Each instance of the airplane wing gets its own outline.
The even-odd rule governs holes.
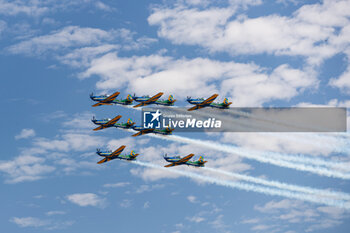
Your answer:
[[[116,92],[114,93],[103,100],[100,102],[108,102],[114,100],[120,93],[121,92]]]
[[[147,100],[142,102],[142,103],[139,104],[134,106],[134,108],[147,105],[147,104],[157,101],[163,94],[164,93],[160,92],[159,93],[151,97]]]
[[[104,124],[99,126],[100,127],[98,127],[92,130],[96,131],[99,130],[100,130],[111,125],[115,124],[115,123],[123,116],[119,115],[117,116]]]
[[[194,155],[195,154],[190,154],[188,155],[183,158],[182,158],[175,163],[184,163],[191,159]]]
[[[196,105],[188,109],[188,111],[191,111],[203,108],[206,106]]]
[[[123,145],[116,150],[109,156],[107,157],[112,157],[117,156],[124,150],[126,146],[124,145]]]
[[[117,116],[106,123],[107,125],[111,125],[116,123],[116,122],[123,116],[119,115]]]
[[[109,103],[107,103],[115,99],[120,93],[121,92],[116,92],[114,93],[98,103],[97,103],[91,106],[94,107],[104,105],[112,105]]]
[[[212,103],[216,98],[217,98],[218,94],[215,94],[205,100],[201,103],[198,105],[204,105]]]
[[[203,108],[207,105],[210,104],[217,98],[218,94],[215,94],[213,95],[202,102],[187,110],[190,111],[198,109]]]
[[[99,164],[104,163],[111,160],[110,158],[106,157],[105,158],[101,160],[98,162],[97,163]]]
[[[163,167],[168,167],[177,166],[180,164],[171,163],[171,164],[166,165]]]
[[[153,129],[143,129],[145,130],[141,130],[141,131],[137,133],[132,135],[134,137],[142,135],[153,132],[155,130]]]
[[[94,107],[104,105],[113,105],[109,103],[104,103],[98,102],[100,103],[97,103],[91,106]]]

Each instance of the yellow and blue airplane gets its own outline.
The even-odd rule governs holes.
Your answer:
[[[141,103],[139,104],[134,106],[135,108],[152,104],[167,106],[173,106],[176,99],[173,98],[173,95],[169,95],[168,99],[164,100],[159,100],[159,99],[163,94],[164,93],[160,92],[159,93],[151,97],[147,96],[136,97],[134,93],[134,96],[131,98],[137,102]]]
[[[130,105],[133,103],[133,99],[131,95],[130,94],[125,98],[127,99],[116,99],[116,98],[120,93],[121,92],[116,92],[111,95],[107,96],[107,95],[94,96],[92,92],[90,95],[90,98],[94,101],[95,101],[99,102],[91,106],[93,106],[94,107],[104,105],[120,104],[123,105]]]
[[[135,123],[129,118],[126,123],[117,123],[117,121],[123,116],[119,115],[112,119],[108,118],[107,119],[97,120],[94,116],[92,120],[91,121],[95,124],[100,126],[92,130],[94,130],[95,131],[111,127],[121,128],[126,129],[132,128]]]
[[[139,131],[138,133],[131,135],[134,137],[147,134],[150,133],[166,135],[172,134],[173,129],[169,127],[168,127],[161,129],[150,128],[146,128],[139,126],[134,126],[132,130]]]
[[[172,157],[168,157],[166,153],[163,157],[168,162],[170,162],[170,164],[163,166],[166,167],[171,167],[181,165],[185,165],[199,167],[204,167],[204,166],[207,161],[204,161],[202,156],[201,155],[197,161],[190,161],[190,160],[194,155],[195,154],[190,154],[182,158],[179,156]]]
[[[104,158],[98,162],[97,163],[99,164],[107,162],[114,159],[127,160],[132,161],[130,160],[135,160],[136,158],[139,154],[137,154],[132,150],[130,154],[122,155],[121,154],[121,153],[124,149],[127,146],[123,145],[120,147],[113,152],[111,151],[102,151],[99,149],[98,148],[96,153],[100,156],[104,156],[106,158]]]
[[[228,102],[228,100],[226,97],[222,103],[213,103],[213,101],[217,98],[218,94],[215,94],[210,97],[206,99],[202,98],[192,99],[194,98],[188,97],[187,96],[187,100],[190,104],[194,104],[196,106],[192,106],[194,107],[188,109],[188,111],[196,110],[202,108],[209,106],[210,107],[224,109],[228,109],[232,102]]]

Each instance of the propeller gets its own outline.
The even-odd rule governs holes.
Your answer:
[[[100,149],[98,148],[95,149],[97,150],[95,151],[100,152]]]
[[[91,98],[93,95],[93,91],[90,95]]]

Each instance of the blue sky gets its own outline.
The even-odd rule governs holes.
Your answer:
[[[119,106],[91,107],[90,93],[100,94],[120,91],[122,97],[132,93],[152,95],[162,90],[166,95],[173,94],[179,106],[186,106],[185,96],[205,97],[218,92],[220,102],[227,96],[235,107],[290,106],[329,106],[348,107],[350,88],[350,13],[350,2],[343,0],[308,1],[290,0],[269,1],[263,0],[224,0],[215,2],[194,0],[152,1],[96,1],[86,0],[12,1],[0,0],[1,92],[2,155],[0,161],[1,190],[0,195],[0,232],[258,232],[348,232],[350,203],[349,138],[347,133],[318,134],[274,133],[181,133],[167,139],[147,136],[132,138],[130,132],[113,129],[94,132],[91,118],[113,117],[120,113],[122,123],[130,117],[139,124],[142,116],[139,111]],[[133,149],[139,153],[138,164],[121,161],[114,161],[101,165],[95,164],[100,159],[95,153],[96,148],[115,149],[121,145],[126,145],[125,153]],[[163,153],[178,155],[196,154],[205,156],[208,168],[176,167],[164,170]]]

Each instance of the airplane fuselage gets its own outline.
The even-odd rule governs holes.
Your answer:
[[[98,96],[90,96],[90,98],[94,101],[99,101],[97,102],[102,101],[108,97],[107,95],[102,95]]]
[[[115,124],[115,127],[120,128],[127,129],[132,128],[132,125],[125,123],[119,123]]]
[[[173,106],[175,101],[173,102],[171,102],[167,100],[158,100],[154,102],[154,104],[166,106]]]
[[[229,107],[229,105],[225,105],[222,103],[209,103],[211,104],[206,104],[202,106],[207,106],[215,108],[224,109],[228,109]],[[203,98],[200,98],[196,99],[187,99],[187,100],[190,104],[197,105],[202,103],[205,99]]]
[[[131,105],[133,101],[131,100],[129,100],[125,99],[121,100],[116,99],[111,102],[111,103],[115,104],[126,105]]]
[[[175,157],[164,157],[165,160],[170,163],[174,163],[178,165],[185,165],[199,167],[204,167],[204,163],[201,163],[197,161],[192,161],[180,162],[180,163],[177,161],[181,160],[181,157],[177,156]]]
[[[132,129],[136,131],[150,130],[151,131],[145,133],[152,133],[166,135],[172,134],[172,130],[163,129],[159,129],[145,128],[141,126],[133,126]]]
[[[93,119],[92,122],[97,125],[103,125],[107,123],[107,122],[111,120],[112,119],[105,119],[99,120]]]
[[[114,159],[127,160],[135,160],[136,158],[137,157],[133,157],[129,155],[119,155],[117,156],[109,158],[112,160]],[[106,157],[110,156],[113,153],[109,151],[100,151],[95,153],[99,154],[98,155]]]
[[[139,102],[143,102],[148,100],[149,99],[151,98],[148,96],[144,96],[138,97],[134,96],[132,97],[134,101]]]
[[[202,103],[205,99],[204,98],[200,98],[194,99],[188,98],[187,100],[190,104],[194,104],[194,105]]]
[[[132,124],[124,123],[114,123],[116,124],[105,126],[106,127],[113,127],[127,129],[132,128]],[[92,122],[97,125],[104,125],[109,121],[112,119],[105,119],[99,120],[93,119]]]

